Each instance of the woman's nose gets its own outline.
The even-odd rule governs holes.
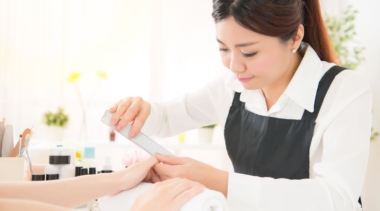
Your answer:
[[[231,55],[230,63],[229,68],[229,69],[235,73],[239,73],[244,72],[246,68],[245,67],[244,63],[239,60],[240,59],[233,55]]]

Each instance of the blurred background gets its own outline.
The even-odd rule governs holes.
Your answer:
[[[120,149],[119,145],[108,145],[110,138],[110,130],[99,121],[104,111],[120,99],[130,96],[140,96],[149,101],[165,101],[195,90],[203,86],[212,79],[226,71],[219,60],[218,46],[215,40],[214,24],[211,15],[213,1],[197,0],[56,0],[0,0],[0,117],[6,118],[8,123],[13,125],[15,133],[19,133],[25,128],[33,126],[34,139],[48,139],[58,134],[54,138],[97,146],[108,150],[106,154]],[[375,133],[380,130],[380,62],[378,56],[380,52],[380,28],[378,24],[380,2],[375,0],[321,0],[324,16],[336,49],[341,56],[342,63],[365,74],[370,82],[373,92],[373,125],[374,133],[366,182],[363,192],[364,210],[380,210],[380,203],[378,199],[380,187],[380,143]],[[232,170],[223,145],[223,130],[217,126],[213,130],[212,145],[200,144],[197,131],[190,131],[175,137],[160,140],[171,144],[174,150],[182,150],[176,154],[199,158],[221,168]],[[127,141],[116,135],[116,143],[122,143]]]

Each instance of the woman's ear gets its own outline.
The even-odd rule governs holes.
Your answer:
[[[304,36],[304,27],[301,23],[298,28],[298,30],[294,37],[293,38],[293,43],[292,41],[291,49],[298,49],[300,46]]]

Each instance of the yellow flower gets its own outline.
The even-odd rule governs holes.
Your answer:
[[[67,81],[70,83],[74,83],[80,78],[81,74],[82,73],[76,72],[72,72],[70,76],[68,77]]]
[[[178,139],[180,143],[185,143],[185,133],[181,133],[178,135]]]
[[[98,71],[97,74],[100,78],[105,79],[109,78],[108,77],[107,73],[104,71]]]
[[[81,159],[82,157],[82,153],[80,151],[76,151],[76,157],[77,159]]]

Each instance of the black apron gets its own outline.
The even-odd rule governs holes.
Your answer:
[[[233,165],[235,172],[254,176],[265,177],[293,179],[304,179],[309,178],[309,155],[310,147],[316,120],[326,94],[336,75],[337,75],[346,68],[334,66],[324,74],[319,83],[315,101],[313,114],[305,110],[301,119],[297,120],[282,119],[258,115],[245,109],[245,103],[240,101],[240,93],[235,93],[233,102],[230,108],[225,127],[225,138],[227,151]]]

